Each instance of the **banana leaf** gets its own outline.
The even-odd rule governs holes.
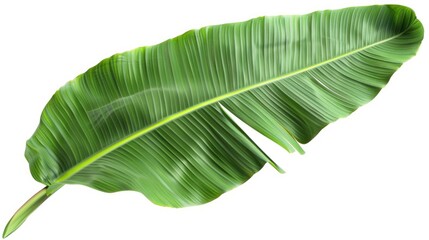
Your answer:
[[[377,5],[315,12],[300,16],[259,17],[248,21],[206,27],[188,32],[154,46],[141,47],[111,56],[69,82],[55,93],[42,112],[40,123],[32,137],[28,140],[25,153],[33,178],[46,186],[19,209],[6,226],[3,237],[7,236],[17,229],[36,208],[65,184],[81,184],[105,192],[129,190],[140,192],[155,204],[171,207],[183,207],[207,203],[246,181],[267,163],[282,171],[240,128],[228,114],[233,114],[289,152],[304,152],[300,145],[311,141],[326,125],[346,116],[374,98],[387,83],[394,72],[407,60],[415,55],[423,38],[423,26],[410,8],[396,5]]]

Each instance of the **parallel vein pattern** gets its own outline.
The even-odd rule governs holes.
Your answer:
[[[53,188],[69,183],[86,185],[107,192],[126,190],[139,191],[156,204],[175,207],[180,207],[205,203],[214,199],[226,191],[246,181],[267,162],[277,167],[222,110],[220,104],[251,126],[289,151],[303,152],[299,144],[309,142],[323,127],[339,118],[346,116],[375,97],[400,65],[415,54],[423,37],[423,27],[410,9],[400,6],[372,6],[317,12],[301,16],[261,17],[244,22],[207,27],[192,31],[154,46],[139,48],[107,58],[60,89],[48,103],[42,114],[40,125],[27,144],[26,156],[35,179]]]
[[[27,142],[26,155],[33,177],[47,186],[32,197],[17,211],[6,226],[3,237],[7,236],[17,229],[34,210],[65,184],[81,184],[106,192],[129,190],[141,192],[154,203],[165,206],[180,207],[205,203],[246,181],[267,162],[278,170],[283,171],[260,150],[223,110],[222,106],[251,126],[290,152],[296,151],[303,153],[300,143],[308,143],[326,125],[349,114],[375,97],[399,66],[415,54],[423,38],[423,26],[410,8],[394,5],[385,5],[322,11],[300,16],[261,17],[244,22],[206,27],[192,31],[154,46],[139,48],[107,58],[57,91],[43,111],[40,123],[35,133]]]

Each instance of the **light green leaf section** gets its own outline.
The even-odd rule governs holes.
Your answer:
[[[33,178],[48,186],[45,194],[51,194],[65,184],[81,184],[106,192],[132,190],[140,192],[157,205],[181,207],[206,203],[247,180],[267,162],[282,172],[222,110],[220,104],[242,120],[290,152],[304,152],[298,143],[307,143],[326,125],[349,114],[375,97],[402,63],[415,54],[423,38],[423,28],[412,10],[403,6],[385,5],[322,11],[300,16],[259,17],[245,22],[212,26],[189,31],[182,35],[154,46],[139,48],[107,58],[57,91],[44,109],[37,130],[27,143],[26,155]],[[15,230],[31,212],[18,211],[5,230],[8,234]]]

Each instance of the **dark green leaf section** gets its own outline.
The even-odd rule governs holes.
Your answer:
[[[257,148],[245,134],[241,132],[229,118],[217,105],[204,108],[161,127],[135,140],[115,151],[101,158],[70,178],[66,183],[82,183],[103,191],[112,192],[123,190],[133,190],[141,192],[156,204],[165,206],[180,207],[204,203],[217,197],[224,192],[244,182],[260,169],[267,160],[265,155]],[[118,159],[126,159],[126,161],[118,161]]]
[[[211,26],[192,31],[154,46],[139,48],[107,58],[57,91],[43,111],[40,124],[33,136],[28,140],[26,154],[33,178],[49,186],[69,183],[82,184],[107,192],[133,190],[141,192],[155,203],[166,206],[179,207],[205,203],[247,180],[267,162],[275,165],[222,111],[218,102],[251,126],[289,151],[302,150],[297,142],[305,143],[311,140],[323,127],[339,118],[346,116],[375,97],[400,65],[415,54],[423,37],[423,28],[411,9],[401,6],[371,6],[318,12],[300,16],[262,17],[239,23]]]

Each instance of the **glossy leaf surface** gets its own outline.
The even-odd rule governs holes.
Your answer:
[[[248,124],[289,151],[304,152],[298,143],[307,143],[326,125],[349,114],[375,97],[402,63],[415,54],[423,38],[423,28],[411,9],[402,6],[390,5],[351,8],[316,12],[301,16],[260,17],[244,22],[212,26],[189,31],[182,35],[154,46],[137,48],[108,58],[64,86],[53,96],[43,111],[40,124],[27,143],[26,155],[33,177],[48,186],[47,192],[51,194],[64,184],[81,184],[106,192],[132,190],[140,192],[157,205],[181,207],[206,203],[247,180],[267,162],[281,171],[246,135],[224,112],[221,105]]]

